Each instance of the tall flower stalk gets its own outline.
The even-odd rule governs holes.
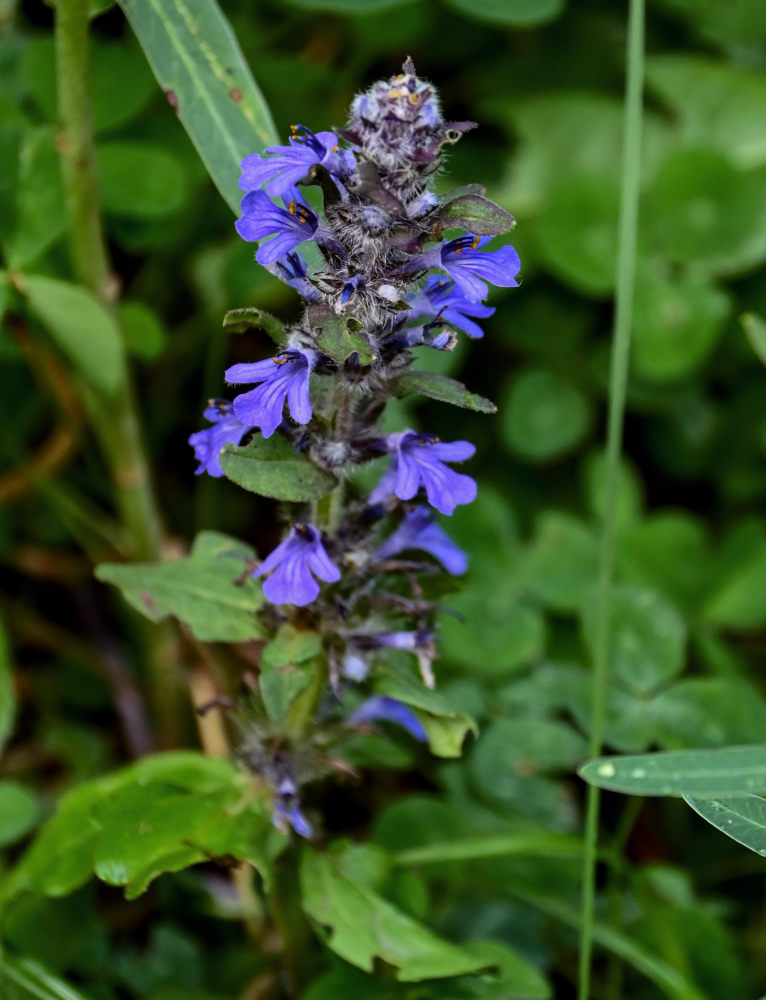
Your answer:
[[[190,437],[201,472],[227,476],[257,492],[292,502],[286,534],[271,554],[245,571],[261,582],[266,603],[258,613],[267,636],[259,688],[242,707],[242,755],[272,788],[274,824],[309,839],[320,834],[322,822],[305,807],[307,787],[332,770],[349,771],[348,744],[357,734],[392,726],[412,740],[429,740],[429,689],[435,688],[437,605],[431,584],[437,576],[463,573],[467,560],[436,520],[476,497],[476,483],[462,468],[476,450],[469,441],[442,441],[436,434],[409,428],[383,434],[380,420],[389,399],[415,391],[487,412],[492,406],[446,377],[408,370],[421,351],[453,349],[460,335],[483,336],[478,321],[494,311],[483,303],[490,284],[515,287],[521,262],[512,246],[489,247],[491,236],[511,229],[513,217],[487,199],[478,184],[440,197],[430,189],[445,147],[457,142],[475,123],[444,121],[435,89],[417,76],[409,58],[398,76],[377,83],[354,100],[346,128],[337,134],[294,125],[288,143],[247,157],[242,164],[242,215],[235,226],[242,239],[257,244],[256,260],[301,295],[305,306],[300,320],[287,328],[273,356],[230,366],[225,382],[245,389],[228,400],[211,400],[205,414],[212,425]],[[361,468],[376,463],[377,481],[370,491],[359,487]],[[265,324],[261,313],[238,310],[238,321]],[[311,186],[319,189],[322,198],[308,197]]]

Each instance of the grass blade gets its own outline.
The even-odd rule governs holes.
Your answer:
[[[756,795],[740,796],[742,797],[709,799],[684,796],[686,803],[712,825],[731,838],[761,856],[766,856],[766,800]]]
[[[230,26],[215,0],[119,0],[120,6],[137,36],[157,80],[192,141],[219,191],[237,215],[242,194],[238,188],[239,165],[243,157],[279,140],[268,106],[253,78]]]
[[[579,775],[593,786],[629,794],[671,796],[728,797],[766,791],[766,745],[753,745],[697,750],[689,750],[599,758],[588,762],[580,768]]]

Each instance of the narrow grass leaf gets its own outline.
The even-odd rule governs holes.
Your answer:
[[[155,75],[171,106],[189,135],[216,186],[233,211],[238,214],[241,195],[237,185],[240,163],[245,156],[279,140],[267,105],[252,76],[229,24],[215,0],[120,0],[120,6],[136,34]]]
[[[627,935],[604,923],[594,923],[593,936],[596,943],[621,958],[648,979],[670,1000],[708,1000],[708,995],[703,993],[678,970]],[[514,895],[562,923],[575,929],[580,926],[580,914],[576,909],[554,897],[512,887]]]
[[[35,959],[24,957],[12,957],[4,954],[2,970],[3,982],[14,992],[9,995],[9,1000],[13,997],[25,1000],[88,1000],[85,994],[60,978]]]
[[[766,744],[699,750],[684,750],[672,752],[597,758],[588,762],[579,769],[580,776],[589,783],[605,789],[633,794],[663,796],[694,796],[713,797],[751,794],[760,791],[766,792]]]
[[[704,798],[684,796],[686,803],[712,825],[731,838],[761,856],[766,856],[766,800],[756,795],[748,795],[734,798]]]

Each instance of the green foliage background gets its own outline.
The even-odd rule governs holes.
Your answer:
[[[495,941],[504,975],[414,985],[370,977],[324,951],[306,1000],[351,996],[499,1000],[550,995],[525,959],[544,973],[555,997],[572,997],[580,859],[559,837],[581,828],[582,787],[572,773],[587,755],[592,590],[603,492],[602,444],[614,280],[626,11],[608,0],[470,0],[223,2],[282,138],[294,121],[316,130],[341,126],[352,94],[413,56],[419,73],[438,85],[448,117],[480,122],[449,155],[443,187],[479,181],[519,221],[511,238],[524,263],[521,289],[494,292],[485,339],[438,358],[441,369],[499,404],[498,417],[401,402],[411,426],[476,441],[479,500],[454,515],[448,528],[471,555],[471,571],[443,623],[439,687],[481,727],[462,760],[446,763],[391,745],[387,771],[378,750],[371,778],[324,801],[328,826],[366,843],[342,855],[334,886],[366,887],[455,942]],[[657,0],[649,5],[645,127],[639,258],[625,453],[619,496],[618,574],[606,734],[607,751],[628,753],[763,742],[766,726],[763,668],[766,636],[766,375],[739,322],[742,313],[766,314],[766,10],[757,1]],[[109,478],[77,387],[89,381],[108,392],[117,362],[108,323],[60,282],[73,280],[65,247],[50,9],[31,1],[0,4],[0,236],[6,268],[0,290],[0,436],[4,615],[17,672],[15,733],[1,765],[0,832],[8,869],[60,795],[154,747],[194,745],[194,725],[187,707],[173,732],[136,729],[125,706],[150,688],[140,651],[143,625],[91,576],[94,561],[114,561],[124,546],[112,512]],[[120,303],[162,516],[178,555],[198,529],[226,532],[267,551],[279,535],[272,505],[222,481],[194,480],[189,434],[200,427],[204,399],[221,393],[224,364],[264,356],[269,340],[223,333],[224,311],[252,304],[289,320],[297,315],[297,297],[253,263],[252,248],[236,238],[231,210],[214,188],[118,8],[108,6],[93,22],[92,45],[99,178],[108,236],[121,286]],[[614,797],[604,801],[604,841],[614,859],[600,889],[596,997],[750,999],[766,991],[761,858],[718,836],[679,802]],[[136,904],[93,881],[84,873],[46,897],[19,884],[3,915],[2,938],[12,956],[27,956],[8,997],[55,996],[60,976],[98,1000],[210,1000],[267,995],[274,957],[250,944],[227,912],[222,870],[211,865],[164,877]],[[197,860],[232,849],[235,828],[211,844],[201,815]],[[14,724],[5,661],[0,671],[0,737]],[[450,841],[485,844],[454,866],[440,849]],[[106,877],[96,870],[112,886],[153,877],[137,863],[126,877]],[[93,331],[86,343],[68,336],[62,314]],[[23,975],[49,982],[35,993]],[[156,874],[174,867],[160,852]]]

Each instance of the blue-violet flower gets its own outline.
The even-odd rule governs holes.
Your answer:
[[[377,549],[376,556],[380,561],[404,551],[412,549],[426,551],[439,561],[450,574],[459,575],[467,570],[467,556],[448,536],[436,522],[432,511],[427,507],[422,505],[406,513],[401,523],[391,536]]]
[[[308,839],[312,836],[313,832],[311,825],[300,810],[300,801],[296,784],[289,775],[285,775],[281,780],[276,790],[273,809],[273,822],[277,828],[284,831],[288,823],[301,836]]]
[[[195,471],[196,476],[206,471],[211,477],[218,478],[224,476],[219,459],[221,450],[226,443],[239,444],[242,438],[252,426],[242,422],[234,413],[232,403],[221,399],[212,399],[204,411],[204,416],[213,426],[191,434],[188,440],[200,465]]]
[[[516,276],[520,269],[520,259],[515,249],[508,245],[493,251],[483,251],[483,247],[491,240],[491,236],[484,237],[468,234],[444,243],[439,247],[431,248],[413,258],[405,267],[405,271],[420,270],[424,268],[437,268],[446,272],[471,301],[483,300],[489,293],[484,279],[499,287],[517,287]]]
[[[347,723],[352,726],[364,726],[377,721],[385,721],[393,723],[405,729],[417,740],[426,742],[428,737],[422,724],[413,711],[401,702],[389,696],[376,695],[363,702],[348,718]]]
[[[311,524],[293,524],[288,536],[270,554],[252,575],[256,577],[269,573],[273,574],[263,583],[263,592],[267,599],[274,604],[291,604],[303,606],[312,602],[318,596],[320,587],[314,576],[326,582],[337,582],[340,578],[340,571],[329,558],[324,548],[319,530]]]
[[[274,239],[260,245],[256,253],[256,260],[264,266],[272,264],[304,242],[314,239],[319,225],[319,219],[308,207],[292,199],[285,210],[274,204],[265,192],[257,190],[246,194],[241,203],[243,216],[235,222],[236,230],[245,241],[254,242],[273,235]]]
[[[469,317],[486,318],[494,314],[496,308],[487,306],[466,297],[455,282],[430,274],[422,291],[410,298],[410,310],[414,318],[425,317],[442,320],[451,326],[461,330],[471,337],[477,339],[484,337],[483,330]]]
[[[475,451],[474,445],[467,441],[441,442],[437,436],[407,431],[389,435],[381,443],[384,448],[392,453],[392,464],[370,496],[370,503],[374,504],[383,500],[392,493],[404,501],[414,497],[421,485],[425,488],[429,503],[442,513],[451,515],[457,505],[470,503],[476,498],[477,490],[475,481],[470,477],[450,469],[444,462],[462,461],[471,457]]]
[[[339,139],[334,133],[327,131],[314,132],[302,125],[291,125],[290,145],[268,147],[265,151],[270,156],[262,156],[256,153],[248,155],[241,163],[242,172],[239,182],[240,189],[253,192],[266,183],[266,191],[273,196],[281,196],[306,176],[312,166],[318,164],[324,166],[334,177],[342,179],[348,176],[354,165],[353,155],[339,148]]]
[[[310,374],[318,356],[316,352],[310,349],[292,348],[261,362],[236,364],[226,369],[225,378],[231,384],[262,383],[254,389],[239,395],[233,401],[234,413],[239,420],[250,427],[259,427],[264,438],[270,437],[282,421],[284,404],[287,399],[291,417],[299,424],[307,424],[312,416],[309,387]]]

